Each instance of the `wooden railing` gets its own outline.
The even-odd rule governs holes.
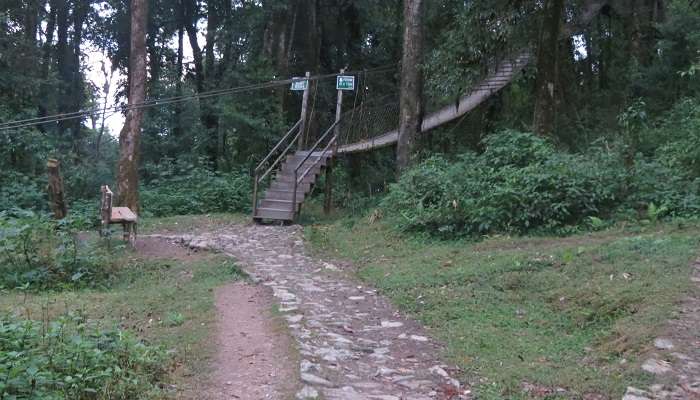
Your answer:
[[[256,215],[258,206],[258,190],[261,182],[271,173],[290,151],[293,146],[297,143],[299,136],[303,131],[299,128],[302,124],[302,120],[298,120],[294,125],[273,148],[263,160],[259,163],[255,169],[254,174],[253,203],[253,215]],[[279,150],[287,142],[289,142],[285,148],[263,174],[260,173],[268,162]],[[292,134],[296,131],[298,131],[295,136]]]
[[[337,127],[341,120],[336,120],[314,144],[308,151],[306,155],[298,164],[294,170],[294,180],[292,204],[292,211],[295,216],[297,212],[296,203],[298,186],[309,173],[312,170],[316,167],[330,150],[332,147],[334,152],[335,152],[338,136],[338,132],[336,131],[325,146],[318,155],[318,159],[299,176],[299,172],[301,168],[305,163]]]

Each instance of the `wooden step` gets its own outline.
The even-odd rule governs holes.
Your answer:
[[[300,174],[307,169],[315,165],[315,167],[324,167],[328,164],[328,159],[323,160],[307,160],[298,170]],[[295,162],[290,162],[288,163],[284,163],[280,169],[283,172],[292,173],[300,165]]]
[[[285,210],[292,211],[292,200],[275,200],[266,198],[261,201],[259,208],[272,209]],[[300,207],[302,201],[298,199],[297,204],[296,211],[298,211]]]
[[[289,189],[290,190],[268,189],[265,193],[264,198],[272,200],[292,200],[293,196],[293,190]],[[297,199],[303,200],[305,196],[305,192],[302,190],[297,190]]]
[[[298,164],[299,163],[303,160],[314,162],[320,159],[322,157],[318,156],[311,156],[308,158],[304,155],[296,154],[292,154],[294,155],[288,155],[286,158],[285,163],[294,163]],[[327,158],[325,155],[323,158]]]
[[[293,175],[282,174],[278,174],[273,181],[281,183],[286,183],[290,185],[290,191],[295,179]],[[317,180],[317,176],[320,171],[316,171],[312,169],[302,180],[298,180],[299,184],[303,184],[308,183],[313,184]],[[301,171],[298,176],[301,177]]]
[[[286,191],[293,192],[293,184],[291,181],[287,182],[273,181],[268,190],[282,191]],[[308,193],[311,188],[311,182],[302,182],[297,185],[297,193],[303,192],[304,193]]]
[[[254,218],[259,219],[275,220],[286,221],[291,221],[295,218],[291,210],[276,209],[272,208],[258,208]]]

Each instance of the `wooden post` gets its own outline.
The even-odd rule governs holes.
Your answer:
[[[310,76],[310,72],[307,71],[305,75],[307,81],[306,87],[303,93],[302,105],[300,118],[301,122],[300,127],[300,132],[298,142],[298,150],[303,150],[306,145],[305,140],[307,122],[308,104],[309,100],[310,82],[309,80]]]
[[[335,154],[337,146],[333,144],[332,149],[332,156],[328,161],[326,168],[325,190],[324,207],[324,214],[330,214],[332,207],[332,173]],[[340,121],[342,112],[343,90],[338,90],[337,99],[335,122]],[[334,131],[334,136],[337,141],[339,139],[340,131],[340,124],[336,124]],[[340,76],[345,72],[345,69],[340,69]]]
[[[64,197],[64,190],[63,181],[60,172],[60,162],[55,159],[50,159],[47,161],[48,181],[48,190],[50,205],[50,207],[56,219],[64,219],[67,215],[67,208]]]
[[[343,90],[338,90],[337,101],[336,112],[335,121],[337,122],[340,120],[342,111],[343,95]],[[335,128],[334,134],[337,138],[338,137],[340,132],[340,125],[338,124]],[[340,75],[344,74],[345,70],[346,69],[341,69],[340,71]]]
[[[101,185],[101,196],[100,209],[101,223],[100,236],[103,237],[107,236],[109,226],[112,213],[113,196],[112,192],[107,185]]]

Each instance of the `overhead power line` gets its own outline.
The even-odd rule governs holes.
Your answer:
[[[190,95],[148,100],[144,102],[122,106],[120,105],[108,107],[98,106],[91,109],[42,117],[38,117],[20,120],[11,121],[0,123],[0,130],[4,130],[17,129],[42,124],[52,123],[74,119],[80,119],[96,113],[101,113],[105,111],[115,113],[121,111],[125,112],[134,109],[141,109],[145,108],[163,106],[176,103],[209,98],[256,90],[273,88],[288,85],[296,81],[306,80],[306,78],[290,78],[292,79],[270,81],[256,84],[245,85],[233,88],[221,89],[198,93]],[[346,72],[347,74],[388,72],[396,68],[398,64],[391,64],[366,70]],[[336,77],[338,73],[311,76],[307,79],[311,81],[318,81]]]

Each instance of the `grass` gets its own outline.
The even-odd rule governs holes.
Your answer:
[[[385,222],[370,223],[365,219],[346,219],[330,224],[308,226],[305,233],[313,248],[327,256],[348,259],[356,264],[360,278],[377,287],[401,309],[424,323],[446,346],[446,357],[462,368],[466,380],[472,383],[480,398],[529,398],[522,388],[525,383],[544,389],[565,388],[564,398],[579,398],[591,392],[620,399],[627,385],[643,385],[649,378],[638,371],[639,358],[654,337],[662,332],[664,321],[673,315],[674,306],[690,289],[690,261],[696,256],[699,240],[700,226],[659,225],[632,229],[617,229],[562,238],[491,238],[481,242],[457,241],[437,241],[404,236],[392,231]]]
[[[139,234],[144,234],[159,233],[163,234],[172,233],[170,234],[184,233],[193,234],[208,230],[212,230],[218,228],[222,228],[228,225],[245,223],[250,221],[250,216],[245,214],[225,214],[192,215],[156,218],[145,218],[140,221],[139,230]]]
[[[117,268],[118,272],[107,289],[54,292],[38,292],[2,291],[0,298],[0,313],[11,313],[30,319],[44,320],[70,313],[78,313],[105,327],[116,327],[134,332],[146,342],[164,346],[173,354],[173,383],[177,386],[176,395],[182,395],[192,388],[198,378],[206,377],[208,361],[214,353],[213,341],[209,340],[216,317],[214,303],[214,289],[228,282],[245,278],[229,258],[221,255],[202,253],[187,261],[164,258],[145,258],[129,251],[116,249]],[[153,226],[160,226],[177,220],[170,221],[152,221]]]

